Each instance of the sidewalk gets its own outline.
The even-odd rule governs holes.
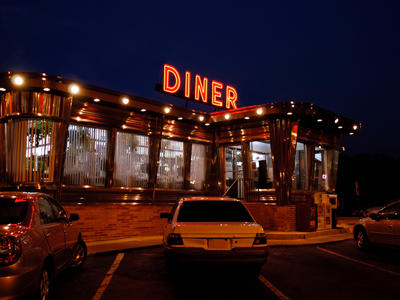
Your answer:
[[[353,224],[356,222],[357,218],[351,217],[348,218],[340,217],[337,223],[337,229],[324,230],[313,232],[288,232],[266,231],[268,246],[270,247],[306,245],[327,243],[353,239]],[[88,255],[92,255],[96,254],[150,248],[162,246],[162,236],[147,236],[145,237],[134,237],[125,239],[91,242],[87,242]]]

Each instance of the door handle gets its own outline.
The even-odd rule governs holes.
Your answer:
[[[46,232],[46,236],[47,238],[51,237],[52,234],[48,232],[47,234]]]

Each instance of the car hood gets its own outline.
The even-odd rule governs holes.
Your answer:
[[[174,233],[180,233],[183,238],[188,237],[210,237],[231,238],[250,237],[254,237],[258,233],[262,233],[263,231],[262,227],[255,223],[246,223],[248,222],[240,223],[236,222],[232,223],[206,222],[193,223],[191,222],[184,222],[180,223],[177,223],[174,230]]]

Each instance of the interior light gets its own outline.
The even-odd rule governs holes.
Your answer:
[[[352,132],[350,132],[349,135],[354,135],[354,133]]]
[[[317,122],[322,122],[323,120],[322,119],[318,119]]]
[[[0,91],[6,91],[6,89],[2,87],[1,86]]]
[[[249,119],[251,118],[247,116],[243,119],[249,120],[247,119]]]
[[[183,117],[178,117],[178,120],[183,120]]]
[[[261,108],[257,109],[257,114],[260,114],[258,115],[262,114],[263,110],[264,109]]]
[[[287,115],[292,115],[294,113],[290,112],[287,112]]]
[[[357,125],[353,125],[353,130],[357,130],[358,128],[358,126]]]
[[[336,118],[334,122],[337,123],[339,122],[339,118]]]
[[[170,112],[170,108],[169,107],[165,107],[167,108],[164,108],[164,112],[168,114]]]
[[[50,91],[50,88],[44,88],[42,89],[46,92]]]
[[[129,99],[125,97],[122,99],[123,104],[127,105],[129,103]]]
[[[338,129],[342,129],[344,127],[342,126],[338,126]]]
[[[68,89],[70,93],[75,94],[77,94],[79,91],[79,87],[75,84],[71,84]]]
[[[204,116],[199,116],[199,120],[202,121],[204,120]]]
[[[205,123],[205,126],[209,126],[211,124],[209,123]]]
[[[11,80],[13,84],[17,85],[21,85],[23,84],[23,80],[21,76],[17,75],[13,75],[15,76],[12,76]]]
[[[100,102],[100,99],[98,98],[96,98],[92,101],[96,102]]]
[[[225,114],[225,119],[228,119],[226,120],[230,119],[230,114]]]
[[[146,112],[146,109],[143,108],[142,110],[141,108],[141,112]]]

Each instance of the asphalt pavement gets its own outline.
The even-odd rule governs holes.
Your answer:
[[[331,243],[346,240],[353,239],[353,226],[358,218],[354,217],[339,217],[335,229],[320,230],[312,232],[300,232],[296,231],[290,232],[266,231],[268,247],[290,246],[294,246],[318,244]],[[162,246],[162,236],[136,236],[124,239],[89,242],[87,242],[88,255],[112,252],[130,251]]]

